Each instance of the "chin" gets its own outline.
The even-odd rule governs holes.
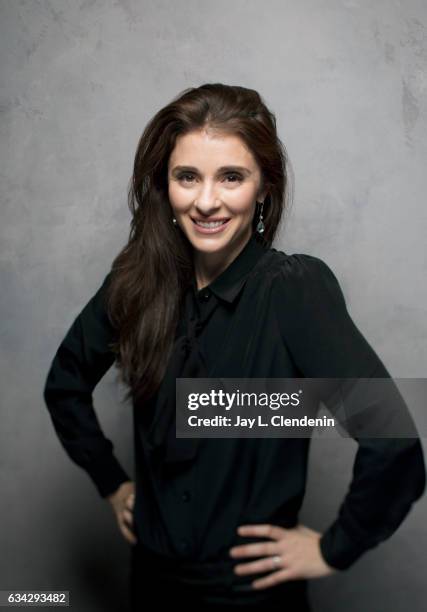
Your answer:
[[[207,240],[205,239],[199,239],[192,237],[191,239],[187,237],[193,248],[200,252],[209,253],[213,253],[227,248],[230,243],[230,238],[212,239]]]

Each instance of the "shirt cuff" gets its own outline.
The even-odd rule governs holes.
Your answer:
[[[339,521],[335,521],[322,535],[319,542],[321,554],[328,565],[338,570],[344,570],[349,568],[367,549],[363,544],[355,542],[342,527]]]
[[[113,454],[109,453],[97,458],[92,458],[91,464],[87,466],[86,470],[96,487],[100,496],[104,498],[116,491],[119,486],[124,482],[132,480]]]

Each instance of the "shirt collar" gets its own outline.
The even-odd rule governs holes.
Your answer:
[[[247,243],[235,258],[221,274],[217,277],[207,286],[197,291],[196,279],[193,279],[193,289],[196,295],[208,290],[208,289],[218,297],[232,304],[235,299],[244,285],[250,273],[259,259],[265,254],[268,249],[256,239],[256,235],[253,233]]]

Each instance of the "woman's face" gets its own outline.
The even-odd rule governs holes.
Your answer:
[[[263,201],[266,194],[260,193],[261,179],[260,169],[253,156],[239,137],[232,135],[209,134],[204,130],[191,133],[178,137],[168,163],[168,194],[173,213],[180,227],[194,248],[201,253],[225,252],[237,248],[248,240],[252,232],[252,222],[257,201]],[[205,223],[205,227],[196,224],[196,220]]]

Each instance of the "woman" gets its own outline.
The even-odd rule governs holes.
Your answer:
[[[391,377],[350,317],[337,279],[324,261],[308,254],[287,254],[271,247],[290,196],[289,165],[286,152],[277,135],[275,118],[254,90],[220,84],[208,84],[187,90],[156,114],[148,124],[138,144],[129,201],[133,217],[130,237],[101,286],[73,323],[53,360],[43,394],[60,440],[72,459],[89,473],[101,496],[110,501],[122,534],[131,545],[131,592],[134,611],[171,603],[193,609],[226,609],[246,605],[249,609],[308,611],[307,581],[349,568],[362,554],[394,533],[425,486],[425,468],[419,438],[397,441],[359,439],[352,482],[336,519],[323,534],[297,522],[304,495],[309,439],[205,439],[177,438],[175,427],[175,378]],[[135,483],[114,456],[112,443],[101,431],[92,404],[92,390],[115,360],[129,391],[125,399],[132,398],[135,441]]]

